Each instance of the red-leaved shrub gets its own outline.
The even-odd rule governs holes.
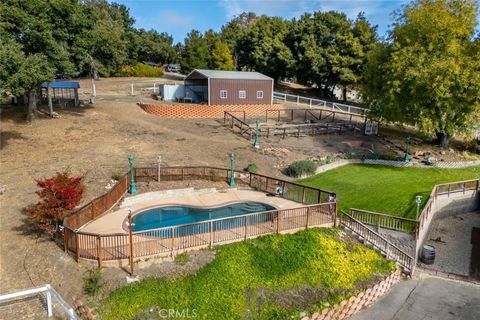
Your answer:
[[[51,178],[37,180],[37,186],[41,188],[36,194],[43,200],[36,204],[24,209],[25,214],[33,221],[40,230],[52,236],[57,233],[62,222],[80,202],[84,189],[82,185],[82,177],[71,177],[70,172],[67,170],[59,172]]]

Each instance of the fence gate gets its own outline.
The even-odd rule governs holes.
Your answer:
[[[365,123],[365,132],[364,130],[365,135],[377,135],[378,133],[378,123],[377,121],[367,120]]]

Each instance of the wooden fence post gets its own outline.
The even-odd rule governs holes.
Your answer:
[[[131,211],[130,211],[128,216],[129,232],[129,256],[130,272],[130,276],[133,276],[134,272],[134,268],[133,259],[134,261],[133,252],[133,239],[132,230],[131,215]]]
[[[306,229],[308,229],[309,221],[310,207],[307,207],[306,212]]]
[[[172,258],[173,256],[173,255],[175,248],[175,244],[174,227],[172,227],[171,230],[172,235],[171,236],[171,248],[172,246],[171,252]]]
[[[245,241],[247,238],[247,216],[244,216],[244,226],[245,224],[244,231],[245,235],[244,236]]]
[[[333,218],[334,227],[338,226],[337,225],[336,221],[337,213],[337,204],[335,201],[334,205]]]
[[[80,255],[79,248],[80,247],[79,244],[79,239],[78,234],[79,233],[75,232],[75,248],[76,258],[76,262],[80,261],[79,260]]]
[[[279,233],[281,229],[280,226],[281,221],[280,216],[280,211],[277,211],[277,234]]]
[[[64,250],[66,254],[68,251],[67,244],[68,246],[67,237],[67,231],[68,229],[64,227],[63,235],[64,237]]]
[[[102,246],[101,235],[97,236],[97,248],[98,264],[98,268],[101,268],[102,266],[102,261],[103,257]]]
[[[212,246],[214,241],[214,234],[213,225],[213,221],[210,221],[210,246]]]

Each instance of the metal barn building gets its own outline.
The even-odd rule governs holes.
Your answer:
[[[197,103],[206,103],[209,105],[231,105],[254,104],[273,104],[273,79],[267,76],[257,72],[226,71],[195,69],[184,80],[184,89],[185,100],[191,101]]]

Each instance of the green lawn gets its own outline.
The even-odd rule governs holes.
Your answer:
[[[394,263],[386,260],[376,251],[355,243],[347,243],[338,239],[338,229],[310,229],[287,235],[273,235],[214,248],[217,252],[214,260],[203,268],[195,275],[175,279],[159,278],[147,279],[115,291],[102,303],[101,319],[158,319],[159,309],[174,309],[180,312],[195,312],[196,319],[298,319],[300,310],[310,314],[354,294],[373,280],[388,274],[395,269]]]
[[[411,218],[415,218],[416,207],[415,202],[415,195],[423,195],[423,206],[426,202],[432,189],[435,184],[480,178],[480,167],[473,167],[460,169],[414,168],[397,168],[384,166],[355,164],[356,165],[347,165],[297,182],[309,186],[321,188],[337,193],[339,207],[346,211],[351,207],[379,212],[388,213]]]

